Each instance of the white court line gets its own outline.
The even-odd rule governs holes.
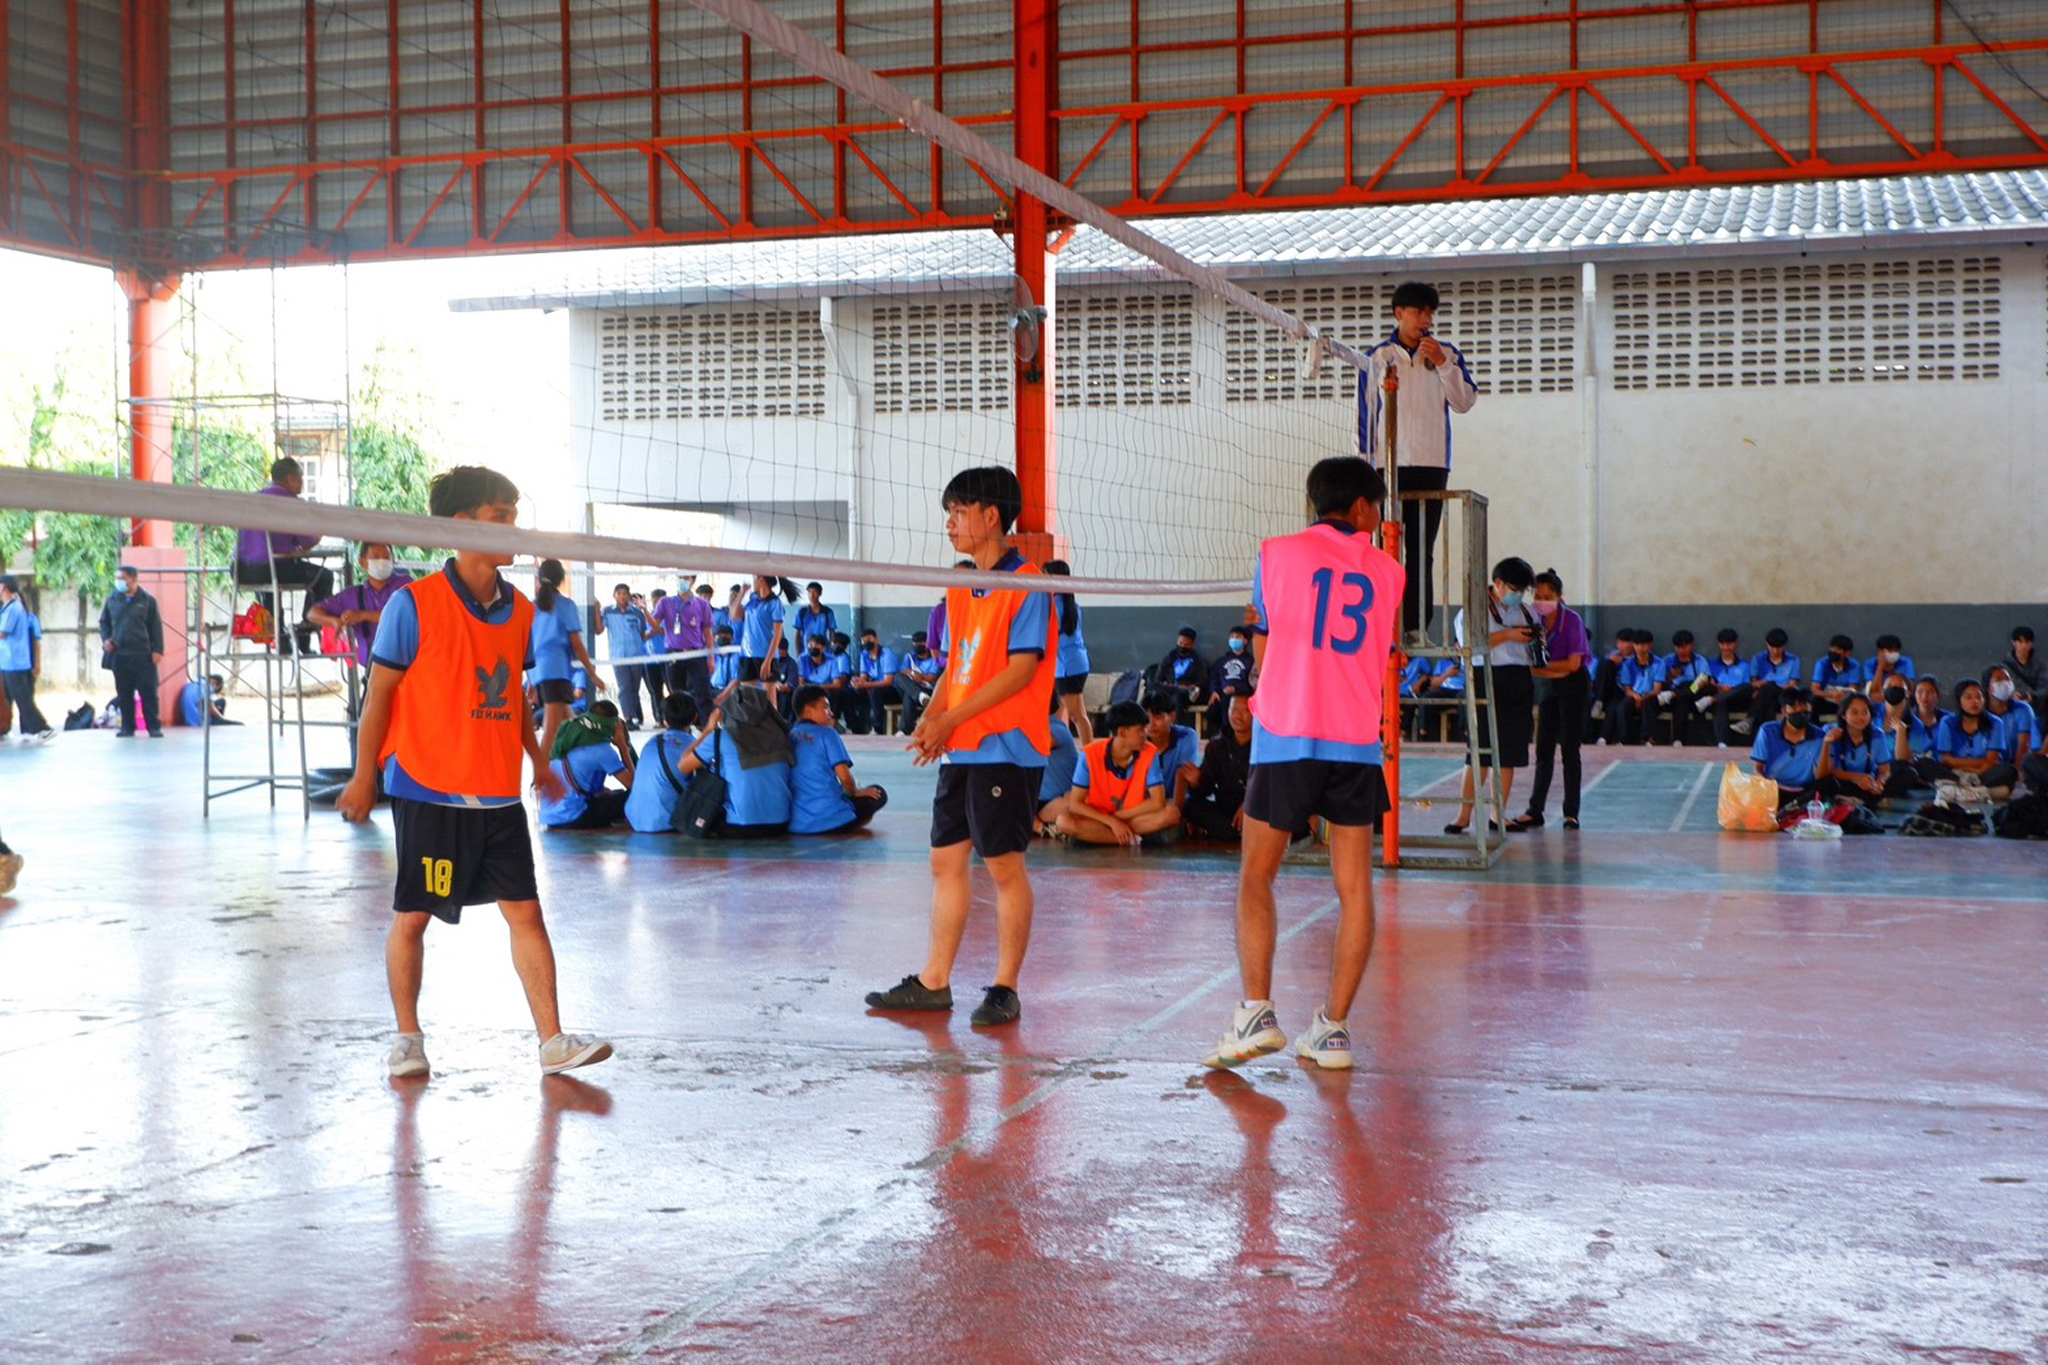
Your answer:
[[[1711,764],[1703,764],[1699,775],[1669,828],[1668,832],[1675,833],[1681,830],[1690,812],[1714,769]]]
[[[1059,1089],[1121,1053],[1142,1036],[1177,1017],[1213,991],[1238,979],[1239,969],[1235,964],[1210,976],[1178,999],[1123,1033],[1092,1055],[1071,1061],[1021,1099],[901,1169],[907,1172],[882,1183],[863,1203],[846,1206],[825,1216],[812,1229],[756,1259],[757,1263],[703,1292],[668,1316],[642,1330],[638,1337],[599,1357],[605,1362],[634,1360],[665,1344],[741,1293],[755,1289],[788,1268],[792,1261],[842,1226],[867,1215],[917,1186],[922,1173],[939,1168],[959,1153],[992,1137],[1002,1126],[1040,1106]],[[1340,907],[1334,896],[1313,912],[1277,935],[1276,948],[1322,921]]]
[[[1589,780],[1583,783],[1581,787],[1581,797],[1593,790],[1622,764],[1622,760],[1616,758],[1598,772]],[[1582,751],[1586,746],[1582,746]]]

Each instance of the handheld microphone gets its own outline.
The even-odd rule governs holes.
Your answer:
[[[1435,362],[1424,357],[1423,364],[1425,369],[1433,370],[1438,367]],[[1433,335],[1433,329],[1422,331],[1421,338],[1426,339]]]

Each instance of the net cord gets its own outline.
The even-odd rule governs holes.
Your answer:
[[[1363,354],[1289,313],[1235,285],[1218,271],[1204,267],[937,111],[928,108],[924,102],[750,0],[690,0],[699,10],[718,16],[758,40],[772,46],[815,75],[894,116],[915,133],[952,150],[1075,221],[1089,225],[1166,270],[1284,332],[1350,364],[1362,373],[1368,366]]]
[[[67,513],[335,537],[353,543],[430,546],[512,556],[589,563],[902,586],[987,588],[1140,598],[1244,595],[1250,591],[1250,579],[1204,581],[1088,578],[955,570],[950,568],[762,552],[568,532],[541,531],[484,522],[376,511],[219,489],[0,466],[0,507],[47,513]]]

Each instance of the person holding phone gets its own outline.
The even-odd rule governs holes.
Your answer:
[[[1504,809],[1511,796],[1515,771],[1527,766],[1534,723],[1534,686],[1532,663],[1548,663],[1537,620],[1525,604],[1533,588],[1536,573],[1526,560],[1511,556],[1494,565],[1487,606],[1489,631],[1483,643],[1472,648],[1472,684],[1482,704],[1492,703],[1498,748],[1494,762],[1502,772],[1501,801]],[[1464,775],[1458,819],[1444,827],[1447,835],[1463,835],[1469,827],[1473,813],[1475,776],[1469,764]],[[1454,621],[1454,637],[1462,644],[1467,639],[1465,613],[1460,611]],[[1499,828],[1489,817],[1489,828]]]

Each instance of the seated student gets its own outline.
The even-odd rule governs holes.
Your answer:
[[[1814,666],[1812,687],[1814,711],[1817,717],[1833,713],[1848,696],[1861,690],[1865,681],[1863,665],[1853,658],[1853,640],[1845,635],[1838,634],[1830,638],[1827,652]]]
[[[864,828],[887,801],[887,792],[879,786],[856,787],[851,774],[852,760],[838,733],[829,693],[819,686],[807,684],[798,688],[792,701],[798,720],[789,733],[795,756],[793,775],[793,803],[788,832],[801,836],[845,833]]]
[[[2016,682],[2015,699],[2031,705],[2043,730],[2048,732],[2048,665],[2037,655],[2034,630],[2025,625],[2016,625],[2010,633],[2010,650],[2002,662]]]
[[[694,729],[698,716],[695,699],[686,691],[669,692],[664,698],[662,718],[665,729],[649,738],[639,756],[624,809],[625,820],[637,833],[671,832],[676,803],[691,777],[705,765],[692,750],[698,736]]]
[[[851,653],[851,637],[844,632],[834,631],[830,637],[830,650],[842,695],[834,697],[836,711],[844,699],[843,693],[850,689],[850,682],[853,671],[853,663]]]
[[[1612,648],[1595,664],[1590,690],[1591,701],[1584,741],[1589,744],[1604,740],[1607,733],[1607,718],[1616,712],[1622,701],[1619,673],[1622,665],[1632,658],[1634,651],[1632,627],[1624,627],[1616,631]]]
[[[1158,752],[1146,739],[1147,712],[1133,702],[1112,705],[1105,720],[1109,735],[1086,746],[1074,775],[1074,785],[1056,822],[1059,832],[1081,843],[1099,845],[1161,845],[1172,842],[1180,827],[1180,812],[1168,800]]]
[[[1903,653],[1903,645],[1899,636],[1887,633],[1877,637],[1875,654],[1863,662],[1864,683],[1862,688],[1868,697],[1881,698],[1885,690],[1895,681],[1900,681],[1909,687],[1916,676],[1916,667],[1913,659]]]
[[[1942,692],[1939,680],[1931,675],[1920,675],[1912,685],[1911,704],[1887,705],[1884,722],[1891,744],[1895,770],[1903,769],[1910,772],[1916,785],[1931,785],[1939,776],[1940,765],[1933,752],[1935,735],[1941,722],[1949,713],[1941,707]],[[1888,699],[1901,690],[1895,685],[1888,689]]]
[[[1938,778],[1956,778],[1966,774],[1976,777],[1983,785],[1995,793],[2011,787],[2018,777],[2017,767],[2003,758],[2009,747],[2004,724],[1988,712],[1986,690],[1977,679],[1965,679],[1957,684],[1954,695],[1955,712],[1945,717],[1936,728],[1933,748]]]
[[[1042,837],[1056,833],[1058,818],[1074,785],[1074,777],[1081,755],[1074,734],[1062,719],[1066,699],[1055,689],[1051,707],[1052,718],[1050,722],[1051,746],[1037,797],[1039,808],[1034,832]]]
[[[768,696],[766,686],[742,680],[722,692],[706,731],[712,732],[696,744],[696,755],[727,782],[727,793],[721,837],[741,840],[786,835],[794,804],[793,767],[794,755],[787,731]]]
[[[1710,679],[1707,662],[1696,653],[1695,637],[1689,629],[1680,629],[1671,636],[1674,652],[1665,659],[1664,681],[1657,698],[1658,713],[1667,720],[1673,744],[1682,747],[1687,744],[1692,725],[1711,698],[1705,692]]]
[[[1145,739],[1157,751],[1162,775],[1170,804],[1178,811],[1184,807],[1188,792],[1199,775],[1200,741],[1192,727],[1176,723],[1177,701],[1175,694],[1167,692],[1154,692],[1145,700],[1144,707],[1148,717]]]
[[[828,638],[822,634],[813,634],[807,641],[803,657],[796,662],[794,686],[798,687],[815,686],[825,692],[831,700],[836,711],[842,695],[842,685],[839,661],[831,655]]]
[[[2007,742],[2004,752],[2005,762],[2018,768],[2030,754],[2040,748],[2041,739],[2038,721],[2031,707],[2017,700],[2017,685],[2007,665],[1997,664],[1985,670],[1983,681],[1987,696],[1986,713],[1995,717],[2004,728]]]
[[[629,789],[634,779],[634,764],[625,727],[613,702],[599,699],[584,713],[570,717],[557,731],[549,766],[563,786],[560,798],[540,797],[538,812],[540,824],[547,829],[605,829],[624,817]],[[607,778],[622,774],[626,787],[607,787]]]
[[[901,705],[899,720],[900,733],[907,736],[913,733],[925,707],[931,700],[934,688],[945,667],[945,661],[929,647],[929,634],[923,630],[912,635],[912,649],[909,655],[899,660],[900,665],[894,676],[894,687]]]
[[[1181,716],[1188,717],[1191,707],[1204,704],[1208,699],[1209,668],[1196,651],[1197,633],[1193,627],[1184,625],[1178,633],[1175,647],[1154,668],[1154,689],[1169,693],[1175,700]]]
[[[886,734],[888,729],[887,706],[896,699],[895,675],[899,667],[897,656],[881,644],[876,630],[870,627],[862,631],[859,651],[853,655],[848,683],[850,694],[846,700],[846,718],[854,734]]]
[[[1896,785],[1889,736],[1876,724],[1873,706],[1868,698],[1859,694],[1845,700],[1837,723],[1825,733],[1816,772],[1818,792],[1823,799],[1845,798],[1870,805],[1887,796],[1904,794],[1908,780],[1902,768]]]
[[[741,662],[740,656],[731,650],[734,636],[731,626],[722,625],[715,628],[714,637],[715,654],[712,669],[712,687],[714,694],[723,692],[739,678]]]
[[[197,728],[203,725],[220,726],[239,726],[241,722],[227,718],[223,675],[213,674],[204,681],[194,680],[186,683],[179,693],[177,724]],[[206,713],[210,706],[210,718]]]
[[[1813,728],[1810,695],[1804,687],[1794,683],[1780,688],[1781,718],[1759,727],[1751,750],[1757,773],[1778,783],[1780,806],[1804,803],[1814,792],[1822,745],[1821,735]]]
[[[1748,723],[1731,726],[1737,733],[1752,734],[1767,720],[1777,715],[1782,708],[1781,689],[1800,682],[1802,663],[1801,657],[1788,651],[1789,637],[1782,627],[1772,627],[1765,637],[1766,649],[1751,660],[1752,680],[1754,690]]]
[[[1199,773],[1182,812],[1188,834],[1234,843],[1242,837],[1243,805],[1248,785],[1253,724],[1249,699],[1241,694],[1232,697],[1226,713],[1226,733],[1207,743]]]
[[[1629,631],[1630,656],[1620,665],[1617,675],[1620,698],[1617,706],[1607,712],[1606,731],[1601,743],[1636,745],[1645,744],[1650,738],[1667,660],[1653,655],[1654,636],[1648,630],[1637,628]]]
[[[1716,742],[1722,749],[1730,746],[1739,723],[1745,732],[1749,728],[1746,721],[1731,720],[1730,712],[1747,712],[1754,696],[1753,671],[1751,661],[1741,656],[1739,650],[1740,636],[1733,628],[1723,628],[1717,633],[1716,656],[1707,660],[1707,684],[1701,690],[1702,709],[1711,714]]]
[[[1251,675],[1253,660],[1251,627],[1239,624],[1231,629],[1228,639],[1227,652],[1212,665],[1209,677],[1211,736],[1220,736],[1228,731],[1228,712],[1235,697],[1249,698],[1253,690]]]

